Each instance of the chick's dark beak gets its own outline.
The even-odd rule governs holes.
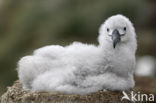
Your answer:
[[[120,34],[118,30],[116,29],[112,32],[112,37],[113,45],[114,49],[119,41],[120,43],[120,38],[121,40],[120,35]]]

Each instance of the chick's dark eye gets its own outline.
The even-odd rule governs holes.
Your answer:
[[[126,31],[126,27],[124,27],[124,31]]]
[[[107,32],[109,32],[109,28],[107,28]]]

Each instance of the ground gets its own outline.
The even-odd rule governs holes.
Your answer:
[[[98,91],[98,92],[86,95],[66,95],[59,93],[54,93],[50,92],[50,93],[43,92],[39,92],[33,93],[29,91],[24,91],[22,88],[21,82],[20,84],[19,81],[17,81],[12,85],[14,86],[8,87],[8,88],[7,92],[2,95],[1,99],[1,103],[132,103],[130,101],[126,100],[124,100],[121,102],[121,99],[123,96],[122,92],[116,91],[117,92],[109,91]],[[155,95],[155,98],[154,98],[156,101],[156,78],[148,77],[135,77],[136,85],[131,91],[133,91],[136,93],[140,92],[140,94],[142,93],[151,94],[151,93]],[[127,91],[125,92],[129,94],[129,91]],[[142,102],[137,102],[140,103]]]

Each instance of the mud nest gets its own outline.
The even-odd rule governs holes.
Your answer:
[[[95,93],[93,93],[86,95],[67,95],[59,93],[45,92],[32,92],[23,90],[22,87],[21,83],[18,81],[17,81],[12,85],[14,86],[8,87],[8,89],[1,97],[1,103],[134,103],[125,99],[126,100],[121,101],[121,99],[123,96],[122,92],[116,91],[99,91]],[[155,101],[156,99],[156,78],[144,77],[137,77],[135,78],[136,82],[136,85],[131,91],[134,91],[136,94],[138,91],[142,93],[151,94],[151,93],[155,95]],[[130,95],[130,91],[128,91],[125,92]],[[140,103],[142,102],[137,102]]]

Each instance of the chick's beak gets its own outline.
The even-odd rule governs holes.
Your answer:
[[[112,37],[113,45],[114,49],[119,41],[120,43],[120,38],[121,40],[120,35],[120,34],[118,30],[116,29],[112,32]]]

